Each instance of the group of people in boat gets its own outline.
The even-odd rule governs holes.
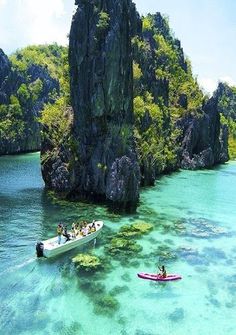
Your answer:
[[[94,219],[93,222],[90,224],[89,224],[85,221],[80,222],[82,223],[73,223],[71,229],[71,235],[67,230],[67,226],[62,223],[59,223],[57,227],[58,244],[61,244],[62,235],[63,237],[64,235],[65,239],[64,243],[72,239],[77,238],[80,236],[84,237],[91,233],[95,232],[96,230],[96,225]]]

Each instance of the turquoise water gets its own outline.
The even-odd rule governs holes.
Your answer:
[[[234,335],[236,326],[235,316],[236,308],[236,182],[236,162],[231,162],[214,170],[190,172],[184,171],[160,178],[155,187],[143,190],[139,209],[135,215],[120,216],[108,213],[105,207],[56,201],[44,192],[40,171],[38,154],[0,158],[0,294],[1,312],[0,317],[1,335],[14,334],[58,334],[73,335],[78,334],[95,335],[155,335],[166,334],[197,335],[201,334]],[[105,227],[97,242],[75,250],[53,260],[36,259],[34,255],[34,245],[37,240],[45,239],[54,235],[57,222],[64,221],[69,223],[76,219],[90,219],[95,218],[104,220]],[[111,239],[123,225],[135,223],[141,221],[153,224],[153,230],[136,241],[142,247],[142,251],[131,256],[123,255],[109,257],[107,250]],[[92,275],[77,272],[72,262],[72,257],[81,252],[97,255],[107,263],[105,269]],[[155,272],[158,264],[166,264],[168,272],[179,273],[184,277],[181,281],[168,283],[156,283],[139,279],[136,275],[139,271]]]

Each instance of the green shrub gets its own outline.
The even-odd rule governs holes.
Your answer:
[[[109,27],[110,19],[109,14],[104,11],[101,11],[98,16],[98,21],[97,26],[96,24],[98,30],[103,31],[104,31]]]
[[[153,16],[149,15],[145,17],[142,17],[142,25],[143,31],[151,31],[153,28],[153,22],[152,17]]]

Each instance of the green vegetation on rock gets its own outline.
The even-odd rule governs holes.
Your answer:
[[[47,137],[47,138],[51,143],[54,147],[58,147],[61,143],[65,142],[65,140],[68,135],[69,131],[72,121],[72,115],[71,110],[66,104],[64,97],[59,99],[53,104],[47,104],[43,110],[41,116],[38,120],[46,128],[46,132],[43,131],[43,135]]]
[[[8,73],[6,72],[3,84],[2,93],[0,85],[0,92],[2,97],[2,102],[0,105],[0,154],[37,150],[40,148],[40,126],[37,119],[45,105],[49,103],[48,110],[49,106],[53,106],[54,102],[62,96],[67,105],[69,102],[69,78],[68,55],[68,48],[54,44],[52,45],[47,45],[31,46],[18,50],[7,59],[8,63]],[[61,136],[61,130],[64,126],[65,115],[61,114],[60,119],[63,123],[58,127],[59,135],[56,137]],[[61,107],[60,100],[56,106]],[[57,116],[57,127],[59,118]],[[55,116],[55,107],[53,110]]]
[[[220,83],[217,89],[214,93],[214,97],[217,101],[218,107],[221,114],[221,123],[225,124],[228,128],[229,132],[229,142],[228,140],[229,148],[229,154],[231,159],[236,159],[236,87],[230,87],[228,84],[224,83]]]
[[[202,115],[202,106],[204,98],[196,79],[192,74],[190,61],[184,57],[180,42],[175,38],[169,26],[168,19],[158,13],[154,15],[149,14],[142,18],[143,28],[143,39],[136,35],[132,41],[134,52],[134,61],[133,65],[134,77],[134,102],[135,124],[135,136],[143,178],[143,184],[149,184],[155,181],[156,176],[164,171],[168,171],[175,170],[178,166],[178,157],[181,143],[179,141],[181,134],[181,129],[176,127],[176,121],[187,115]]]
[[[110,19],[109,14],[104,11],[101,11],[99,14],[99,19],[97,24],[97,28],[101,31],[103,31],[107,29],[109,25]]]
[[[153,27],[153,20],[152,15],[148,15],[148,16],[142,18],[143,29],[144,33],[146,31],[152,31]]]
[[[50,75],[53,79],[59,80],[60,86],[60,90],[62,95],[68,95],[69,91],[69,78],[68,55],[68,48],[59,45],[55,43],[51,45],[34,45],[18,50],[10,56],[10,60],[14,69],[20,72],[24,77],[28,75],[28,70],[32,65],[36,65],[41,67],[45,69]]]
[[[5,140],[16,141],[23,135],[25,128],[25,124],[23,120],[23,113],[22,108],[20,104],[20,102],[17,96],[11,95],[9,100],[9,104],[7,105],[0,105],[0,136],[1,140]]]

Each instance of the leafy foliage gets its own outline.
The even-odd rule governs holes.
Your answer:
[[[22,116],[23,112],[21,108],[20,102],[16,96],[12,95],[10,98],[10,103],[7,105],[0,105],[0,138],[3,140],[15,140],[21,136],[22,136],[25,128],[24,121],[23,123]]]
[[[11,66],[11,74],[4,80],[9,82],[8,86],[12,88],[12,93],[5,104],[0,106],[0,132],[1,138],[11,142],[16,140],[20,144],[22,139],[34,133],[35,129],[39,131],[37,117],[43,108],[44,104],[49,102],[49,108],[52,108],[53,103],[62,96],[67,105],[69,102],[69,77],[68,54],[68,49],[54,44],[48,45],[30,46],[20,50],[10,56]],[[65,123],[62,119],[62,123],[59,129],[59,135],[65,127]],[[16,83],[11,83],[13,77]],[[54,110],[54,115],[59,119]],[[61,105],[59,102],[56,106]],[[53,140],[56,139],[54,134]]]
[[[99,14],[98,22],[96,26],[97,26],[98,30],[102,31],[106,30],[109,26],[110,20],[109,14],[104,11],[101,11]]]
[[[180,131],[176,126],[176,121],[181,118],[189,114],[193,114],[197,115],[202,113],[202,107],[204,96],[198,85],[196,78],[193,76],[189,60],[185,58],[180,43],[174,36],[169,26],[168,19],[158,13],[154,15],[149,14],[142,18],[143,26],[143,38],[136,36],[132,39],[134,54],[133,73],[134,71],[134,102],[135,124],[135,135],[141,166],[143,173],[153,171],[154,176],[164,171],[175,169],[178,164],[178,159]]]
[[[154,99],[150,92],[144,92],[144,96],[136,96],[134,99],[135,127],[135,136],[141,165],[149,164],[148,168],[152,167],[158,174],[169,167],[174,167],[177,162],[177,153],[174,144],[176,132],[169,133],[169,128],[165,129],[164,124],[166,116],[169,112],[165,106],[160,107],[157,103],[154,102]]]
[[[185,60],[182,53],[182,49],[176,47],[176,41],[171,40],[162,35],[158,33],[153,36],[157,46],[156,53],[158,67],[156,70],[156,74],[157,78],[163,79],[164,78],[169,80],[170,90],[170,103],[172,110],[172,114],[176,119],[182,116],[185,112],[186,108],[182,107],[180,101],[180,97],[184,95],[186,99],[188,106],[188,112],[195,112],[202,107],[203,99],[203,94],[198,85],[196,78],[194,78],[192,74],[191,65],[189,60]]]
[[[139,63],[138,65],[135,61],[133,64],[133,76],[134,80],[140,80],[142,76],[142,71],[139,65]]]
[[[218,107],[221,113],[221,123],[222,123],[228,126],[229,134],[228,147],[229,145],[229,154],[231,159],[236,159],[236,87],[231,87],[229,86],[225,83],[220,83],[214,95],[218,102]]]
[[[143,27],[143,31],[152,31],[153,27],[153,22],[152,17],[153,16],[149,15],[145,17],[143,17],[142,21]]]
[[[46,69],[52,78],[59,80],[60,86],[61,91],[63,95],[68,95],[69,91],[69,80],[68,51],[67,47],[60,46],[55,43],[51,45],[33,45],[17,51],[11,55],[10,60],[13,66],[13,68],[20,72],[23,76],[27,76],[27,71],[31,65],[38,65]]]
[[[70,112],[67,107],[66,101],[67,100],[63,97],[59,99],[53,104],[47,104],[42,112],[41,116],[38,120],[43,126],[46,130],[43,134],[44,134],[54,147],[56,147],[63,143],[69,132],[70,126],[72,121]]]

